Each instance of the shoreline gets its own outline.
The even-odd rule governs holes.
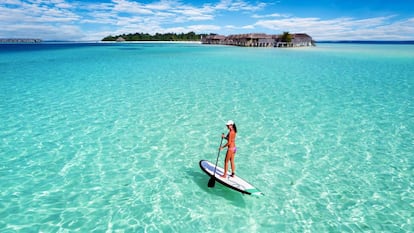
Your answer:
[[[140,43],[147,44],[151,43],[162,44],[197,44],[201,44],[201,41],[124,41],[120,42],[114,41],[99,41],[96,43],[121,43],[119,44],[126,43]]]

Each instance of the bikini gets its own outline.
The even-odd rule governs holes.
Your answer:
[[[229,147],[229,150],[232,150],[234,154],[235,153],[237,152],[237,147]],[[229,139],[229,134],[226,134],[228,135],[224,138],[227,140]]]

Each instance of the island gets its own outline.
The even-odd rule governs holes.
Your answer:
[[[197,34],[193,32],[188,32],[190,33],[182,33],[178,34],[174,33],[157,33],[153,35],[151,35],[147,33],[135,33],[125,34],[113,36],[111,35],[106,37],[101,40],[104,41],[124,42],[133,41],[200,41],[200,40],[203,35],[204,34]]]
[[[41,43],[42,41],[41,39],[25,38],[0,38],[0,43],[6,44],[9,43]]]
[[[193,32],[183,33],[179,34],[173,33],[167,33],[163,34],[159,33],[152,35],[145,33],[124,34],[115,36],[108,36],[102,39],[102,41],[127,42],[134,41],[199,41],[203,44],[220,45],[227,45],[247,47],[296,47],[315,46],[315,42],[312,37],[305,33],[296,33],[292,34],[288,32],[278,35],[277,34],[271,35],[263,33],[258,33],[238,34],[226,36],[211,33],[209,34],[197,34]]]

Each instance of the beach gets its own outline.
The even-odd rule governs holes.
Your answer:
[[[412,232],[414,223],[414,156],[414,45],[340,44],[319,44],[315,47],[296,49],[258,48],[204,45],[197,43],[48,43],[24,45],[0,45],[0,141],[0,232],[299,232]],[[222,133],[226,132],[225,122],[235,120],[238,130],[236,159],[237,173],[265,194],[260,198],[244,195],[217,183],[213,189],[206,186],[210,178],[199,168],[199,161],[204,159],[215,162]],[[219,157],[219,165],[223,166],[224,152]]]

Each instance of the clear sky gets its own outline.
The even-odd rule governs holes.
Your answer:
[[[127,33],[143,32],[153,34],[157,32],[161,33],[176,32],[216,33],[226,35],[252,32],[257,33],[279,34],[284,32],[297,33],[307,33],[316,40],[414,40],[414,0],[272,0],[213,0],[209,1],[191,0],[163,0],[159,1],[143,0],[0,0],[0,38],[39,38],[45,40],[99,40],[106,36]]]

